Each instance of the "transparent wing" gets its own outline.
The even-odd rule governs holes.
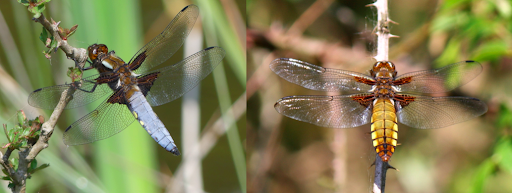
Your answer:
[[[141,66],[135,71],[137,74],[141,74],[149,70],[167,60],[183,45],[184,41],[189,34],[194,25],[197,18],[199,14],[199,8],[195,5],[189,5],[182,9],[169,24],[164,31],[157,36],[148,43],[137,52],[128,64],[131,64],[141,54],[145,54],[145,59]]]
[[[274,107],[279,113],[293,119],[305,122],[324,127],[343,128],[350,128],[359,126],[370,123],[371,113],[371,107],[365,107],[353,99],[352,97],[362,96],[360,95],[344,95],[342,96],[293,96],[285,97],[277,101]]]
[[[97,74],[93,75],[71,84],[66,84],[47,87],[38,89],[34,91],[30,94],[28,98],[28,102],[31,106],[44,109],[54,109],[58,103],[60,99],[62,92],[66,90],[71,86],[74,86],[76,83],[81,82],[80,89],[77,89],[73,95],[73,99],[68,103],[65,109],[80,107],[93,102],[107,95],[112,93],[112,91],[107,84],[97,84],[95,80],[101,75]]]
[[[469,97],[431,97],[427,96],[409,95],[415,97],[414,101],[403,107],[398,106],[397,117],[398,115],[398,121],[411,127],[422,129],[427,129],[440,128],[448,126],[469,120],[479,116],[487,112],[487,108],[486,104],[478,99]]]
[[[325,68],[291,58],[278,58],[271,62],[270,66],[271,70],[284,79],[288,81],[312,90],[346,92],[366,92],[370,90],[372,86],[355,80],[357,79],[373,81],[374,79],[367,75],[349,71]]]
[[[147,95],[147,100],[151,106],[156,106],[167,103],[180,97],[185,93],[189,91],[193,88],[219,65],[225,55],[225,51],[219,47],[209,47],[188,57],[177,63],[171,66],[159,69],[154,72],[160,72],[160,73]]]
[[[68,127],[64,133],[63,140],[66,145],[77,145],[89,143],[110,137],[120,132],[132,123],[135,119],[126,105],[116,103],[112,104],[105,101],[97,108]]]
[[[394,80],[407,79],[411,78],[411,82],[409,83],[397,86],[402,92],[415,93],[435,93],[446,92],[454,89],[460,86],[465,84],[476,77],[482,70],[482,66],[480,63],[473,61],[464,61],[449,65],[445,67],[437,69],[420,71],[408,73],[399,76]]]

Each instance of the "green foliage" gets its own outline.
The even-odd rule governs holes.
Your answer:
[[[19,3],[23,5],[28,7],[28,11],[34,14],[34,18],[38,18],[42,15],[41,14],[45,9],[45,3],[47,3],[51,0],[18,0]]]
[[[73,82],[74,82],[81,79],[81,78],[83,74],[82,70],[80,68],[76,67],[69,67],[67,72],[67,76],[71,78]]]
[[[41,127],[45,119],[41,115],[33,120],[28,120],[24,112],[20,110],[17,115],[18,124],[8,131],[7,132],[7,127],[4,123],[4,130],[7,137],[9,143],[3,146],[3,148],[8,148],[11,152],[16,149],[20,151],[20,148],[26,148],[36,143],[39,136],[41,132]],[[27,172],[28,174],[27,178],[30,179],[31,175],[32,174],[49,166],[49,164],[43,164],[38,166],[36,158],[31,162]],[[10,181],[8,187],[14,189],[15,185],[11,175],[4,167],[1,171],[7,176],[3,176],[1,179],[5,180]],[[19,158],[14,157],[9,160],[8,165],[12,165],[14,172],[17,172],[19,165]]]
[[[509,55],[510,43],[510,39],[506,35],[511,27],[512,22],[510,5],[510,1],[481,1],[469,0],[461,1],[455,0],[445,1],[432,23],[432,31],[448,34],[450,38],[447,47],[437,61],[440,64],[452,63],[460,60],[471,59],[479,62],[492,61],[497,61],[505,55]],[[470,52],[469,57],[461,54]]]
[[[507,127],[512,128],[512,112],[505,104],[501,104],[500,107],[499,111],[499,115],[497,121],[496,120],[497,127],[501,128],[505,128]]]
[[[45,119],[41,115],[33,120],[28,120],[25,115],[23,111],[19,111],[17,115],[18,120],[18,124],[8,131],[6,126],[4,123],[4,130],[8,139],[9,143],[3,146],[3,148],[7,148],[14,149],[24,148],[28,147],[28,143],[35,143],[39,137],[41,131],[41,127]]]
[[[485,192],[485,183],[491,176],[497,172],[503,171],[512,174],[512,137],[508,135],[504,135],[498,139],[493,149],[492,155],[484,161],[478,166],[476,174],[474,175],[473,184],[471,188],[472,192]],[[512,112],[505,104],[501,104],[500,107],[496,124],[498,128],[512,128]]]
[[[47,48],[50,48],[46,51],[43,51],[43,54],[44,52],[46,58],[49,59],[51,58],[51,55],[49,55],[53,52],[56,52],[58,47],[58,43],[59,42],[55,41],[54,37],[49,35],[46,29],[43,26],[43,29],[39,37],[40,40],[44,43]]]
[[[37,166],[37,160],[35,159],[30,163],[30,167],[28,169],[28,173],[31,174],[32,174],[45,168],[49,167],[49,164],[46,163],[39,166]],[[30,177],[30,174],[28,178],[30,179],[31,175]]]

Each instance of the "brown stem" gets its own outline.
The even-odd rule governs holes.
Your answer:
[[[377,13],[378,19],[376,28],[377,42],[377,53],[374,58],[378,61],[388,61],[389,55],[389,37],[397,37],[390,34],[389,27],[389,23],[394,23],[389,19],[388,4],[387,0],[378,0],[369,6],[375,6],[377,9]],[[374,181],[373,192],[378,193],[384,193],[385,189],[386,173],[389,168],[392,168],[388,163],[383,161],[377,154],[376,156],[375,163],[375,174]]]
[[[19,162],[17,170],[10,164],[8,160],[13,149],[8,148],[3,157],[0,151],[0,156],[2,156],[2,160],[0,160],[0,164],[5,168],[15,184],[13,192],[25,192],[26,188],[26,180],[30,175],[29,171],[30,164],[42,150],[48,147],[48,142],[52,134],[57,121],[65,107],[72,98],[72,95],[75,91],[75,87],[71,86],[68,90],[64,91],[61,95],[60,101],[54,110],[48,121],[44,123],[38,141],[33,145],[19,151]],[[58,23],[51,23],[42,15],[38,18],[33,19],[42,24],[47,31],[53,36],[59,48],[66,53],[66,56],[74,61],[76,66],[83,68],[87,59],[87,51],[83,48],[76,48],[69,45],[66,40],[63,40],[58,33]]]

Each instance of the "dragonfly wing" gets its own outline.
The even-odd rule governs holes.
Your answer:
[[[335,69],[325,68],[295,59],[289,58],[278,58],[271,62],[270,66],[271,70],[284,79],[288,81],[312,90],[325,91],[348,92],[366,92],[370,90],[372,86],[362,82],[374,82],[373,78],[367,75],[359,73],[348,71]]]
[[[362,96],[360,95],[344,95],[342,96],[293,96],[285,97],[277,101],[274,107],[279,113],[296,120],[306,122],[323,127],[344,128],[350,128],[360,126],[370,122],[371,114],[371,106],[365,107],[352,98]]]
[[[141,74],[149,70],[167,60],[182,46],[186,38],[189,34],[194,25],[200,11],[196,5],[190,5],[182,9],[162,32],[139,50],[129,62],[130,66],[134,65],[138,66],[135,71],[137,74]]]
[[[193,88],[219,65],[225,55],[225,51],[219,47],[209,47],[188,57],[177,63],[171,66],[156,70],[155,72],[160,72],[156,80],[148,93],[147,98],[150,105],[155,106],[161,105],[167,103],[180,97],[185,93],[189,91]]]
[[[403,107],[398,104],[397,113],[399,123],[400,122],[411,127],[422,129],[427,129],[440,128],[466,121],[479,116],[487,112],[487,108],[486,104],[478,99],[469,97],[435,97],[412,95],[408,95],[414,97],[414,101],[411,102]]]
[[[110,103],[106,100],[99,106],[96,109],[72,124],[66,129],[63,136],[63,140],[66,145],[77,145],[89,143],[110,137],[120,132],[132,123],[135,119],[133,115],[125,104],[114,103]],[[111,97],[118,97],[114,95]]]
[[[420,71],[408,73],[396,77],[395,82],[400,82],[400,80],[411,81],[408,83],[396,86],[401,92],[414,93],[440,93],[449,91],[454,89],[460,86],[465,84],[476,77],[481,72],[483,67],[480,63],[473,61],[464,61],[449,65],[445,67],[437,69]]]
[[[61,97],[62,92],[77,84],[81,86],[73,93],[73,98],[67,105],[65,109],[80,107],[93,102],[107,95],[112,93],[112,91],[107,84],[97,84],[94,79],[98,78],[100,75],[96,75],[90,76],[74,83],[70,84],[57,85],[38,89],[34,91],[30,94],[28,98],[28,102],[31,106],[44,109],[54,109],[57,105]]]

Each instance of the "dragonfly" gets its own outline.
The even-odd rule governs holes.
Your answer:
[[[465,61],[456,63],[437,69],[412,72],[397,76],[397,72],[393,63],[389,61],[379,61],[374,64],[369,74],[360,73],[337,69],[325,68],[302,61],[290,58],[278,58],[271,62],[270,69],[283,79],[308,89],[322,91],[340,92],[347,95],[327,96],[287,96],[277,101],[274,106],[277,112],[290,118],[323,127],[338,128],[352,128],[371,123],[371,133],[373,145],[377,154],[384,162],[388,162],[393,154],[397,145],[398,133],[398,122],[414,128],[425,129],[441,128],[469,120],[484,114],[487,110],[486,103],[476,98],[461,96],[433,97],[423,94],[446,92],[457,88],[475,78],[482,70],[482,65],[474,61]]]
[[[225,55],[225,51],[219,47],[209,47],[185,58],[176,64],[155,70],[151,70],[170,58],[181,47],[194,25],[199,13],[198,6],[190,5],[181,10],[164,30],[157,36],[144,46],[126,63],[112,51],[108,51],[107,45],[101,44],[94,44],[88,47],[88,54],[91,65],[83,70],[97,69],[99,73],[79,80],[72,83],[41,88],[34,91],[29,95],[28,102],[31,106],[46,109],[54,109],[59,101],[61,93],[71,87],[76,87],[72,100],[67,104],[66,109],[74,108],[88,104],[110,95],[97,108],[69,126],[64,132],[63,140],[66,145],[77,145],[89,143],[110,137],[122,131],[136,120],[158,144],[168,151],[178,156],[180,153],[173,139],[164,125],[150,106],[159,106],[179,98],[196,86],[220,64]]]

